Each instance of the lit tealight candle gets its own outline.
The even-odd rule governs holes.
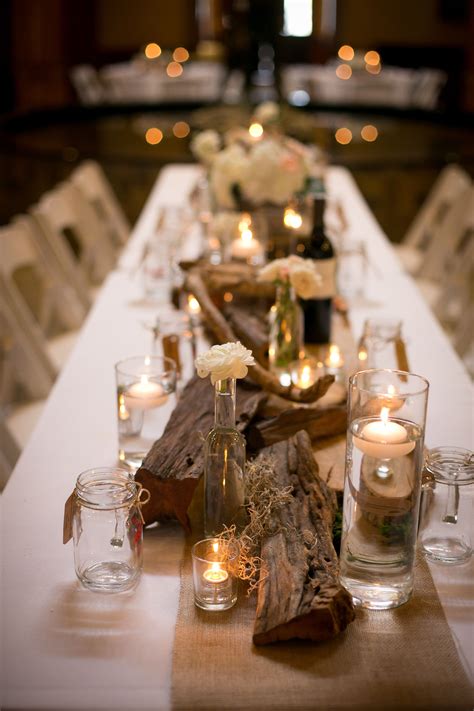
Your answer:
[[[257,141],[261,139],[263,135],[264,131],[262,125],[256,122],[255,122],[250,125],[249,129],[249,133],[252,138]]]
[[[409,441],[406,428],[402,425],[389,419],[389,407],[382,407],[379,419],[368,423],[361,430],[360,437],[354,436],[354,444],[359,450],[372,457],[380,459],[390,459],[400,457],[408,454],[415,448],[415,442]]]
[[[338,346],[336,345],[330,345],[329,352],[328,356],[325,361],[325,365],[331,368],[340,368],[344,365],[344,361],[342,355]]]
[[[299,229],[302,225],[303,221],[301,215],[297,212],[291,207],[285,208],[283,220],[285,226],[291,229]]]
[[[320,365],[317,361],[310,359],[303,359],[290,365],[291,371],[291,379],[294,385],[302,389],[308,388],[315,383],[319,376]]]
[[[201,310],[200,304],[193,294],[189,294],[187,298],[187,310],[190,315],[193,316],[200,314]]]
[[[260,242],[254,238],[252,231],[248,227],[242,230],[240,237],[232,242],[231,249],[231,254],[233,258],[249,260],[253,258],[263,256],[263,248]]]
[[[214,562],[205,572],[204,570],[203,576],[206,581],[216,584],[225,582],[228,578],[228,572],[222,568],[220,563]]]
[[[169,398],[160,384],[150,381],[147,375],[141,375],[140,382],[132,384],[123,395],[123,402],[125,407],[129,410],[135,409],[146,410],[152,409],[164,405]]]

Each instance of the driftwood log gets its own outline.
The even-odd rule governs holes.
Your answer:
[[[258,450],[288,438],[303,429],[307,432],[311,440],[345,433],[347,426],[347,409],[345,405],[337,405],[322,410],[300,407],[287,409],[275,417],[266,420],[256,421],[249,427],[246,435],[248,444],[251,450]]]
[[[309,437],[304,431],[289,439],[265,449],[264,453],[273,457],[275,461],[275,477],[279,486],[284,487],[291,485],[293,489],[293,500],[278,512],[280,531],[263,541],[261,555],[267,574],[259,586],[256,617],[253,640],[256,645],[297,638],[319,641],[327,640],[342,632],[355,617],[351,597],[338,581],[338,559],[332,543],[332,526],[337,506],[334,493],[320,480]]]
[[[249,309],[235,304],[230,304],[225,306],[224,313],[233,331],[237,337],[245,347],[251,350],[258,363],[268,369],[268,328],[261,314],[257,313],[251,313]]]
[[[277,377],[257,363],[249,371],[249,377],[264,389],[288,399],[297,402],[314,402],[325,395],[330,386],[334,381],[334,376],[326,375],[320,378],[309,388],[301,389],[293,385],[287,386],[282,385]],[[197,299],[206,318],[206,326],[212,330],[218,342],[228,342],[238,340],[232,328],[224,316],[214,304],[208,292],[205,284],[198,270],[191,270],[186,276],[185,286]]]
[[[203,471],[204,463],[204,452],[203,441],[214,422],[214,391],[207,378],[202,379],[195,376],[185,388],[160,439],[156,441],[137,472],[135,479],[151,492],[150,501],[142,507],[145,524],[168,519],[178,520],[189,533],[190,527],[187,511]],[[240,381],[236,403],[236,426],[243,434],[267,395],[247,381]]]

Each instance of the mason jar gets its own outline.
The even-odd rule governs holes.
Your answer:
[[[78,476],[73,498],[72,530],[73,534],[75,569],[78,578],[85,587],[93,591],[108,592],[122,592],[136,587],[141,573],[142,562],[143,520],[140,506],[149,500],[150,493],[141,487],[127,470],[119,468],[95,468],[83,472]]]

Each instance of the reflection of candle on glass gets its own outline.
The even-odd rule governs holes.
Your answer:
[[[124,406],[129,410],[136,409],[146,410],[158,407],[166,403],[168,396],[165,392],[163,387],[159,384],[149,380],[147,375],[140,375],[140,382],[132,384],[123,395]]]
[[[125,405],[124,397],[122,393],[119,396],[119,418],[121,421],[125,421],[129,419],[130,415]]]
[[[240,237],[232,242],[231,249],[231,255],[235,258],[246,259],[262,255],[263,251],[261,243],[253,237],[252,231],[248,227],[241,231]]]
[[[402,425],[389,419],[389,407],[382,407],[380,417],[380,419],[370,422],[363,427],[359,437],[354,436],[354,445],[360,450],[369,456],[381,459],[389,459],[403,456],[411,452],[415,446],[415,442],[408,441],[408,434],[406,428]]]

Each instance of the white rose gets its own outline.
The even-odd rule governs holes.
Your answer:
[[[286,149],[279,141],[267,138],[255,145],[248,155],[246,169],[241,181],[242,191],[246,198],[255,204],[271,203],[281,205],[289,201],[295,192],[303,189],[307,175],[307,170],[302,157]]]
[[[265,282],[273,282],[282,277],[281,276],[282,270],[288,269],[289,264],[289,260],[285,258],[277,259],[270,262],[259,270],[258,277],[258,281]]]
[[[191,142],[191,150],[197,159],[207,165],[211,164],[221,148],[221,143],[219,135],[216,131],[209,129],[196,135]]]
[[[246,376],[248,372],[248,366],[255,365],[255,361],[250,350],[246,349],[240,342],[231,342],[220,345],[215,345],[207,352],[197,357],[195,361],[198,376],[203,378],[210,374],[213,386],[217,381],[229,378],[242,378]]]
[[[254,112],[253,117],[256,121],[264,125],[278,120],[280,115],[280,110],[279,106],[276,102],[268,101],[264,102],[257,106]]]
[[[314,297],[320,288],[322,281],[320,274],[316,270],[313,263],[308,260],[302,260],[290,262],[289,273],[290,282],[294,289],[297,296],[303,299],[308,299]]]
[[[232,191],[233,185],[240,184],[243,176],[247,169],[247,157],[245,151],[237,144],[232,144],[220,152],[215,158],[211,169],[210,182],[212,191],[218,205],[223,208],[235,208],[235,202]]]

